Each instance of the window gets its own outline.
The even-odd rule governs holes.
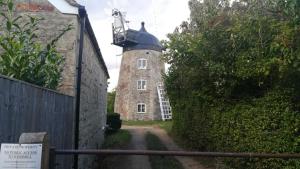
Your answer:
[[[146,80],[138,80],[137,83],[137,89],[140,90],[146,90]]]
[[[144,103],[138,103],[137,108],[137,113],[146,113],[146,104]]]
[[[146,69],[147,67],[147,59],[141,58],[143,59],[138,59],[137,61],[137,65],[138,69]]]

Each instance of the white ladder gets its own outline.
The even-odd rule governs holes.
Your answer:
[[[164,88],[162,84],[163,83],[158,83],[157,88],[158,95],[160,104],[161,113],[162,119],[163,121],[172,119],[172,115],[171,108],[169,101],[169,100],[166,96]]]

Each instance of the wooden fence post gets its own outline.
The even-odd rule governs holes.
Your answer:
[[[19,139],[19,144],[42,144],[42,154],[41,169],[49,169],[49,143],[48,136],[46,132],[41,132],[39,133],[22,133]]]
[[[50,150],[49,165],[49,169],[55,169],[56,167],[56,158],[55,151],[55,147],[51,147]]]

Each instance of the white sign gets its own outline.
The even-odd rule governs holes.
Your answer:
[[[42,146],[42,144],[1,144],[0,161],[0,169],[41,169]]]

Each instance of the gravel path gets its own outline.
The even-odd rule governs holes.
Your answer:
[[[148,156],[145,156],[132,155],[128,156],[114,156],[110,157],[109,165],[105,168],[112,169],[151,169]],[[128,130],[132,136],[131,141],[128,147],[123,148],[123,149],[130,150],[146,150],[146,146],[145,139],[146,129],[142,127],[138,127],[122,126],[122,129]]]
[[[166,132],[158,127],[146,126],[129,126],[123,125],[122,129],[128,130],[132,136],[131,141],[128,147],[123,148],[125,149],[132,150],[146,150],[146,146],[145,135],[148,131],[158,136],[163,143],[165,144],[169,151],[170,150],[182,150],[181,148],[176,145],[172,139],[168,136]],[[148,156],[115,156],[111,157],[110,162],[108,168],[111,169],[151,169]],[[183,165],[185,169],[210,169],[204,167],[198,162],[192,158],[188,157],[176,157],[182,164]]]
[[[173,150],[177,151],[184,150],[175,144],[175,143],[167,134],[166,132],[158,127],[146,126],[124,126],[121,128],[128,130],[132,135],[132,140],[130,148],[138,150],[142,150],[146,149],[146,144],[144,139],[145,135],[148,131],[158,136],[163,143],[165,144],[168,149],[169,150]],[[188,157],[176,157],[182,164],[183,165],[185,169],[208,169],[192,158]],[[148,159],[148,157],[144,156],[139,156],[141,157],[136,156],[132,156],[130,161],[131,161],[140,169],[151,169]],[[128,169],[131,169],[131,168],[128,167]],[[132,169],[136,169],[137,168],[132,168]]]
[[[122,128],[125,129],[129,131],[131,133],[132,137],[131,142],[128,149],[137,150],[146,150],[145,136],[146,130],[143,128],[132,128],[125,126]],[[130,164],[127,168],[130,169],[151,169],[148,156],[143,156],[137,155],[139,156],[132,156],[128,157]],[[124,169],[124,167],[122,168]]]
[[[172,139],[164,130],[159,128],[160,127],[154,127],[150,129],[150,133],[151,132],[160,138],[160,139],[165,145],[168,149],[169,150],[179,151],[183,151],[183,149],[178,146]],[[189,157],[178,157],[177,155],[176,159],[181,162],[181,163],[185,169],[210,169],[208,168],[203,166],[197,161],[193,158]]]

